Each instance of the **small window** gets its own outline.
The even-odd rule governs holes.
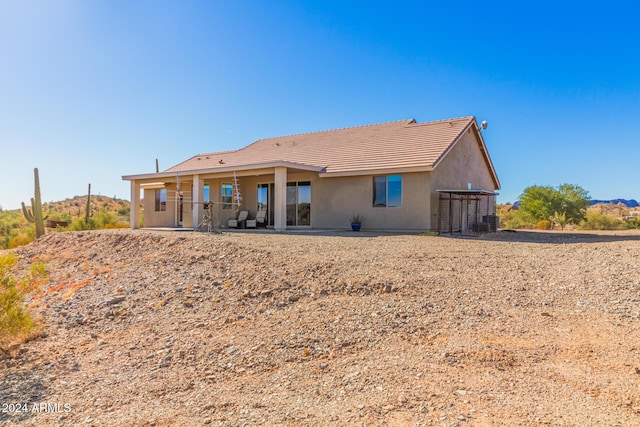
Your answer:
[[[204,184],[203,189],[203,201],[205,202],[209,202],[210,200],[210,188],[209,184]]]
[[[222,183],[221,186],[221,196],[222,208],[225,209],[231,209],[232,207],[232,184],[228,183]]]
[[[387,176],[373,176],[373,207],[402,207],[402,175],[389,175]]]
[[[155,211],[157,212],[162,211],[166,211],[166,189],[156,189],[155,192]]]

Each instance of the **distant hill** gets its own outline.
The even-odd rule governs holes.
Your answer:
[[[103,228],[116,228],[129,225],[130,201],[98,195],[91,195],[90,214],[91,219],[87,224],[84,220],[86,213],[87,196],[78,196],[55,202],[43,203],[42,210],[47,220],[45,225],[49,228],[68,227],[72,230]],[[29,223],[24,216],[21,209],[5,210],[0,210],[0,250],[19,246],[27,244],[36,238],[33,224]]]
[[[621,204],[629,208],[633,208],[640,207],[640,203],[639,203],[634,199],[626,200],[628,199],[621,199],[601,200],[593,199],[589,201],[589,205],[592,206],[598,204],[603,204],[616,205]],[[512,208],[517,210],[521,204],[519,200],[513,203]]]
[[[640,206],[640,205],[636,200],[632,199],[631,200],[623,199],[600,200],[592,199],[594,200],[590,200],[589,204],[591,205],[600,204],[600,203],[604,204],[608,204],[615,205],[621,204],[629,208],[635,208]]]
[[[45,213],[50,212],[56,212],[62,214],[66,214],[72,218],[84,218],[86,208],[87,196],[76,196],[60,201],[47,203],[43,203],[43,210]],[[122,219],[127,220],[129,215],[130,201],[99,195],[91,195],[91,200],[90,209],[92,214],[103,211],[112,212]]]

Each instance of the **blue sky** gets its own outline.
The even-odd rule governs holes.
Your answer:
[[[154,171],[156,157],[162,170],[198,153],[239,148],[261,138],[413,118],[420,122],[472,115],[490,124],[483,134],[502,184],[500,203],[514,201],[528,185],[580,184],[595,198],[640,198],[640,27],[636,2],[485,2],[215,1],[61,1],[1,0],[0,11],[0,207],[14,209],[33,195],[33,167],[39,167],[43,200],[53,201],[84,194],[89,182],[93,193],[129,199],[129,186],[120,176]]]

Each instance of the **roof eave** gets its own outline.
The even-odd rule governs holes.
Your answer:
[[[285,161],[274,161],[270,162],[258,163],[253,164],[229,166],[225,166],[210,168],[195,169],[178,171],[167,171],[156,173],[132,175],[124,175],[121,179],[130,181],[137,180],[163,178],[175,177],[177,175],[181,176],[192,175],[199,175],[223,173],[238,171],[246,171],[260,169],[280,167],[285,167],[291,169],[303,170],[321,173],[326,168],[317,166]]]
[[[418,166],[414,167],[388,168],[382,168],[358,170],[351,170],[319,173],[321,178],[339,177],[360,176],[390,174],[410,173],[419,172],[430,172],[433,168],[426,166]]]
[[[449,146],[434,163],[433,168],[435,169],[439,164],[453,148],[462,138],[469,129],[469,128],[473,127],[484,158],[493,180],[496,190],[502,189],[492,161],[490,157],[485,143],[476,121],[475,116],[472,116],[472,120],[467,124]]]

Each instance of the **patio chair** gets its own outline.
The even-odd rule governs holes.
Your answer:
[[[246,223],[246,227],[249,228],[257,228],[257,224],[266,225],[266,219],[267,211],[265,210],[261,210],[257,212],[256,217],[255,219],[247,219]]]
[[[232,218],[228,220],[228,227],[231,228],[241,228],[244,224],[248,217],[249,213],[248,211],[244,210],[245,211],[240,211],[237,218]]]

